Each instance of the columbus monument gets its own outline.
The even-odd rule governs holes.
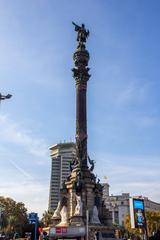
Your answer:
[[[76,157],[73,162],[70,163],[71,172],[67,179],[63,184],[61,191],[61,198],[55,211],[52,218],[52,225],[50,231],[50,235],[57,238],[61,236],[66,237],[73,237],[89,239],[95,239],[96,234],[109,233],[113,233],[112,220],[108,210],[105,207],[102,200],[102,192],[103,188],[99,179],[98,180],[93,172],[94,168],[94,161],[90,159],[87,148],[87,110],[86,106],[87,94],[87,83],[90,77],[88,64],[90,56],[86,48],[86,42],[90,32],[86,29],[84,24],[79,26],[73,22],[74,27],[77,34],[77,47],[73,55],[74,67],[72,70],[76,85]]]

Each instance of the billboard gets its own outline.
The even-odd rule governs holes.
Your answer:
[[[130,198],[130,210],[131,224],[131,228],[145,228],[146,226],[145,216],[144,201],[142,198]]]

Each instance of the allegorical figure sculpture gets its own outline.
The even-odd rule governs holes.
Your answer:
[[[90,171],[93,171],[94,170],[95,162],[95,161],[90,159],[89,154],[88,156],[88,160],[91,166],[90,169]]]
[[[77,40],[79,43],[78,47],[82,46],[85,41],[86,43],[86,40],[89,35],[89,30],[87,30],[86,31],[85,26],[83,23],[82,26],[79,26],[73,22],[72,23],[75,27],[75,31],[79,32],[78,33],[77,38]]]
[[[67,207],[65,206],[63,206],[60,212],[61,220],[61,222],[57,225],[61,226],[65,225],[64,226],[68,225],[68,220],[67,211]]]
[[[101,224],[100,220],[99,219],[97,206],[95,206],[94,205],[91,219],[91,223],[94,224]]]
[[[61,200],[60,202],[59,200],[56,210],[55,209],[54,213],[52,217],[52,219],[55,218],[59,218],[60,216]]]
[[[82,216],[82,205],[81,196],[76,195],[76,203],[77,201],[74,214],[76,216]]]

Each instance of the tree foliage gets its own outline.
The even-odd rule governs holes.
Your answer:
[[[150,235],[152,235],[152,233],[157,231],[157,230],[160,226],[160,211],[146,211],[145,216],[146,214],[146,218],[148,233]],[[130,217],[128,214],[125,219],[125,228],[129,233],[139,235],[140,233],[139,229],[133,229],[131,228]]]
[[[27,210],[23,202],[17,202],[10,198],[5,198],[1,196],[0,199],[0,205],[3,205],[4,209],[2,213],[1,219],[1,223],[2,229],[5,233],[18,232],[20,235],[22,232],[23,227],[27,222]]]
[[[52,218],[53,213],[49,211],[45,211],[42,216],[41,222],[44,227],[47,227],[51,224]]]
[[[153,232],[157,231],[157,230],[160,226],[160,211],[147,211],[146,214],[147,225],[149,234],[151,235]]]

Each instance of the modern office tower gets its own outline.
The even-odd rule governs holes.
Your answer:
[[[68,142],[70,143],[64,143],[56,144],[50,147],[50,155],[52,160],[51,169],[50,191],[49,196],[49,210],[52,211],[56,209],[58,202],[60,198],[60,188],[61,188],[64,181],[65,180],[66,180],[70,172],[70,163],[75,157],[76,152],[75,145],[73,142]]]

